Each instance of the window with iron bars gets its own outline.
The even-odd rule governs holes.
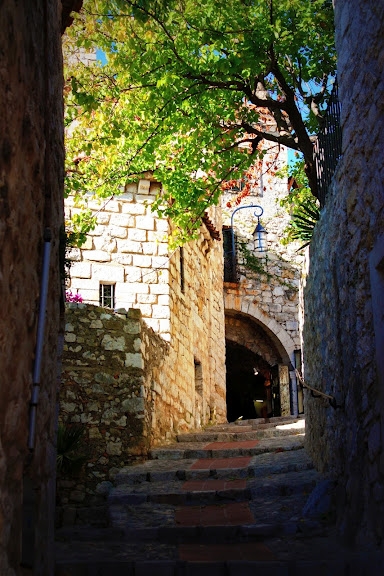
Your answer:
[[[115,284],[100,283],[99,290],[99,306],[104,307],[115,309]]]

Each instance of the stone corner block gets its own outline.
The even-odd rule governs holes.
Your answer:
[[[140,320],[142,316],[141,311],[140,309],[133,308],[129,308],[127,313],[127,317],[131,319],[135,319]]]
[[[138,189],[138,194],[149,194],[150,188],[150,184],[151,184],[149,180],[147,180],[141,179],[143,180],[139,180]]]

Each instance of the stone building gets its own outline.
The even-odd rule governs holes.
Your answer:
[[[152,385],[152,393],[156,395],[152,421],[152,443],[163,441],[181,431],[206,425],[211,422],[225,420],[225,357],[222,288],[223,283],[222,244],[219,240],[221,226],[220,213],[212,211],[211,218],[205,216],[198,239],[172,252],[168,250],[169,223],[151,212],[151,203],[159,191],[159,185],[149,180],[142,180],[136,185],[129,186],[125,193],[103,204],[98,216],[98,223],[81,249],[72,251],[70,291],[81,294],[85,303],[115,309],[120,315],[131,309],[138,309],[146,326],[159,336],[168,349],[158,367],[159,373]],[[66,349],[72,353],[78,344],[73,332],[66,335]],[[110,349],[115,345],[105,336],[100,340],[102,348]],[[87,354],[82,345],[78,351],[83,365]],[[134,366],[138,358],[125,359],[125,367]],[[77,210],[67,202],[67,211],[72,212]],[[102,326],[96,323],[90,327],[101,330]]]
[[[249,237],[256,224],[252,209],[244,208],[233,226],[237,241],[238,276],[225,283],[222,234],[227,235],[228,225],[222,230],[222,216],[229,224],[238,190],[228,190],[223,197],[223,209],[215,208],[203,217],[199,238],[172,252],[168,248],[169,223],[151,212],[151,204],[160,190],[159,184],[149,179],[127,186],[123,194],[106,200],[89,199],[88,206],[97,216],[97,225],[81,248],[72,250],[68,288],[73,299],[81,296],[83,303],[67,303],[60,418],[66,424],[83,424],[88,442],[86,472],[83,483],[60,484],[61,503],[84,504],[102,491],[117,469],[136,459],[145,458],[151,446],[174,439],[178,432],[196,429],[218,422],[267,415],[289,414],[297,409],[292,401],[295,393],[292,366],[300,346],[298,324],[298,290],[301,258],[279,242],[288,217],[277,202],[287,191],[287,182],[266,171],[240,206],[259,203],[264,207],[263,221],[268,230],[268,252],[257,257]],[[247,264],[241,245],[262,265],[255,273]],[[270,153],[279,168],[286,162],[286,150]],[[65,201],[68,219],[79,210],[70,198]]]
[[[55,424],[57,408],[57,364],[61,285],[58,261],[60,230],[63,220],[63,171],[64,167],[61,32],[67,24],[67,17],[75,2],[66,1],[63,12],[60,0],[48,1],[38,0],[34,2],[6,0],[0,4],[0,110],[1,120],[0,143],[0,291],[3,311],[0,317],[0,360],[1,382],[0,419],[0,575],[5,576],[34,573],[43,576],[51,576],[53,572],[53,545],[55,493]],[[44,331],[41,321],[47,311]],[[41,280],[43,267],[45,280]]]
[[[310,385],[334,397],[336,407],[332,407],[327,399],[308,396],[306,400],[307,446],[318,468],[336,480],[336,511],[339,530],[349,543],[358,546],[361,542],[384,548],[384,343],[383,333],[384,192],[383,183],[384,113],[383,102],[384,80],[384,3],[375,1],[337,0],[335,4],[336,39],[338,55],[338,77],[342,114],[341,118],[343,139],[342,154],[311,245],[309,269],[305,291],[304,346],[305,377]]]
[[[287,193],[287,180],[275,174],[287,164],[287,150],[283,147],[272,146],[266,154],[250,187],[250,194],[237,205],[236,200],[240,190],[233,189],[226,190],[222,199],[224,231],[224,240],[230,255],[231,249],[231,216],[236,208],[240,208],[233,217],[232,222],[237,248],[237,263],[236,278],[225,277],[224,296],[226,333],[227,394],[228,416],[230,420],[240,416],[251,418],[255,416],[254,405],[251,398],[267,402],[267,414],[272,415],[284,415],[303,411],[302,394],[300,390],[298,395],[294,368],[300,360],[300,340],[298,318],[298,291],[303,257],[296,252],[300,245],[296,243],[286,246],[281,243],[283,232],[289,221],[289,215],[278,203]],[[260,209],[242,208],[250,205],[262,206],[263,212],[261,219],[267,233],[267,251],[260,253],[255,249],[252,234],[257,223],[255,215],[260,213]]]

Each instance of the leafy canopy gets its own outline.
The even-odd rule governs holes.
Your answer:
[[[84,191],[91,191],[103,197],[116,193],[148,170],[163,184],[164,192],[153,207],[172,219],[186,237],[200,226],[200,217],[208,206],[218,202],[223,181],[236,178],[264,153],[260,143],[264,138],[275,146],[283,145],[302,152],[311,189],[316,196],[316,181],[313,167],[311,134],[317,129],[335,71],[335,57],[332,0],[85,0],[83,13],[78,15],[65,40],[66,72],[67,172],[67,192],[80,196]],[[101,50],[107,62],[88,61],[85,54],[94,54]]]

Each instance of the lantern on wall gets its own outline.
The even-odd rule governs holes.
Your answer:
[[[254,213],[254,215],[258,218],[258,222],[252,235],[254,240],[254,245],[255,251],[260,252],[265,252],[267,248],[267,240],[266,238],[267,232],[261,223],[260,218],[263,213],[263,209],[261,207],[257,207],[261,210],[260,214]]]

